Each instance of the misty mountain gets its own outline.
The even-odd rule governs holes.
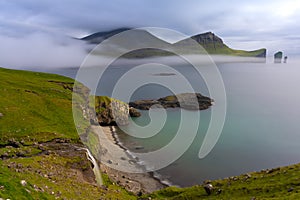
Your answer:
[[[98,44],[107,39],[117,34],[125,31],[132,30],[129,34],[126,35],[126,39],[122,40],[114,41],[116,45],[120,47],[124,47],[132,45],[136,45],[133,43],[137,43],[154,44],[159,44],[159,46],[175,48],[185,51],[181,53],[193,54],[194,50],[190,39],[192,39],[202,46],[206,52],[210,54],[223,55],[237,56],[252,57],[257,57],[266,58],[266,49],[264,48],[252,51],[238,50],[232,49],[226,45],[220,37],[211,32],[209,32],[198,34],[186,39],[184,39],[173,44],[171,44],[157,37],[146,30],[138,29],[124,28],[120,28],[109,31],[95,33],[80,39],[89,43],[94,44]],[[149,48],[145,48],[128,53],[125,57],[136,58],[141,58],[155,56],[160,56],[173,55],[172,53],[161,50]],[[187,48],[190,51],[186,52]]]

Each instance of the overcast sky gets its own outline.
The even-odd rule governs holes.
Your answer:
[[[281,50],[290,55],[299,53],[300,43],[300,0],[252,0],[248,1],[234,0],[221,1],[201,0],[115,0],[108,1],[97,0],[0,0],[0,39],[1,45],[0,65],[21,65],[13,58],[12,51],[15,51],[15,55],[23,55],[23,57],[33,58],[39,55],[42,63],[41,52],[49,55],[48,65],[69,59],[68,65],[73,65],[80,61],[83,55],[81,42],[75,42],[64,38],[65,36],[80,37],[99,31],[104,31],[121,27],[160,27],[169,28],[190,35],[207,31],[212,31],[222,38],[230,47],[249,50],[266,47],[270,56],[277,50]],[[76,58],[70,63],[70,57],[59,57],[63,52],[75,54]],[[41,64],[27,61],[26,65]],[[56,46],[60,45],[60,50],[55,52]],[[58,56],[57,60],[51,59],[51,56]]]

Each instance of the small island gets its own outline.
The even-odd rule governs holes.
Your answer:
[[[148,110],[151,108],[161,108],[159,107],[168,108],[181,108],[189,110],[203,110],[207,109],[211,106],[213,105],[214,100],[208,97],[204,96],[199,93],[182,93],[180,94],[167,96],[156,100],[139,100],[132,102],[129,103],[129,106],[137,109],[144,110]]]

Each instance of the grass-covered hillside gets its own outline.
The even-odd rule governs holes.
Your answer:
[[[72,140],[77,141],[78,137],[76,133],[72,116],[72,96],[73,80],[61,76],[42,73],[10,70],[4,69],[0,69],[0,111],[3,115],[0,120],[0,145],[6,145],[10,139],[30,144],[37,141],[48,141],[57,138],[66,138]]]
[[[222,180],[212,181],[211,183],[214,188],[209,196],[201,185],[188,188],[181,188],[171,187],[140,197],[125,190],[116,183],[112,183],[102,172],[105,186],[101,187],[97,186],[91,164],[86,157],[86,153],[80,140],[73,121],[72,108],[72,94],[73,80],[65,77],[43,73],[12,70],[0,68],[0,195],[0,199],[85,199],[89,200],[98,199],[215,199],[300,199],[300,164],[296,165],[243,175]],[[87,124],[82,124],[80,130],[88,129]],[[102,101],[111,102],[106,96]]]
[[[98,44],[109,38],[113,36],[121,33],[125,31],[130,31],[121,36],[121,42],[117,39],[118,43],[114,44],[117,48],[121,44],[120,48],[125,50],[128,45],[133,46],[138,46],[141,44],[146,44],[155,46],[160,47],[159,49],[151,48],[139,49],[131,51],[124,55],[125,58],[140,58],[151,57],[170,56],[174,56],[173,52],[164,51],[160,48],[172,49],[174,48],[182,54],[199,54],[199,46],[195,45],[195,41],[204,49],[203,54],[220,55],[232,56],[253,57],[266,58],[266,49],[264,48],[259,49],[251,51],[233,49],[226,45],[220,37],[211,32],[209,32],[198,34],[186,39],[181,40],[173,44],[171,44],[163,40],[149,32],[145,30],[138,29],[124,28],[120,28],[109,31],[103,32],[98,32],[85,37],[80,39],[89,43]],[[101,55],[107,53],[113,51],[111,48],[110,51],[105,52],[101,51]],[[108,41],[113,43],[115,39],[113,39]],[[126,43],[130,40],[130,43]],[[115,48],[114,51],[118,51]],[[93,52],[97,54],[97,51]]]
[[[107,186],[102,188],[97,186],[90,162],[87,160],[86,153],[80,140],[73,121],[72,108],[72,96],[73,80],[65,77],[50,74],[33,72],[11,70],[0,68],[0,162],[0,198],[16,200],[25,199],[137,199],[133,195],[109,181],[105,175],[104,179]],[[82,129],[88,128],[83,125]]]
[[[150,195],[151,199],[184,199],[188,200],[207,199],[213,199],[217,200],[222,199],[226,200],[229,199],[236,200],[234,199],[248,200],[277,199],[296,200],[300,199],[300,164],[295,165],[267,170],[263,170],[260,172],[254,172],[243,175],[231,177],[221,180],[212,181],[211,184],[213,188],[211,195],[208,195],[203,188],[203,186],[195,186],[188,188],[181,189],[183,188],[170,187],[154,193]]]

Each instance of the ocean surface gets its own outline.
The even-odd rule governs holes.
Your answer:
[[[118,130],[118,134],[122,143],[134,152],[147,153],[162,148],[177,134],[181,115],[188,116],[188,123],[194,123],[195,117],[200,112],[199,128],[196,136],[191,145],[183,155],[168,166],[157,171],[161,178],[179,186],[188,186],[199,184],[208,179],[218,179],[236,175],[243,173],[292,164],[300,162],[300,94],[299,90],[300,82],[300,66],[297,62],[285,64],[261,63],[235,63],[217,64],[224,83],[227,100],[227,110],[225,123],[220,138],[211,152],[203,159],[198,158],[199,149],[203,141],[211,116],[211,109],[200,111],[190,111],[178,109],[168,109],[166,122],[163,127],[155,136],[147,138],[137,138],[130,136],[124,132],[134,132],[134,128],[129,126],[124,128],[125,131]],[[100,81],[96,93],[98,95],[111,95],[116,81],[132,67],[115,65],[107,70]],[[149,84],[138,88],[133,94],[130,100],[160,98],[172,93],[167,87],[161,87],[156,84]],[[200,75],[189,65],[173,66],[179,73],[184,75],[192,84],[196,92],[200,92],[205,95],[210,95]],[[165,79],[176,78],[177,75],[167,74],[167,71],[161,71],[166,74],[140,74],[133,76],[132,81],[151,76],[159,76]],[[133,120],[140,126],[145,126],[151,122],[148,111],[142,111],[142,116]],[[64,75],[75,78],[77,68],[71,69],[58,69],[45,71]],[[164,110],[156,109],[151,111],[153,116],[157,119],[164,115]],[[153,130],[145,128],[140,134],[146,136]],[[187,131],[183,134],[191,134]],[[89,86],[89,82],[84,83]]]

